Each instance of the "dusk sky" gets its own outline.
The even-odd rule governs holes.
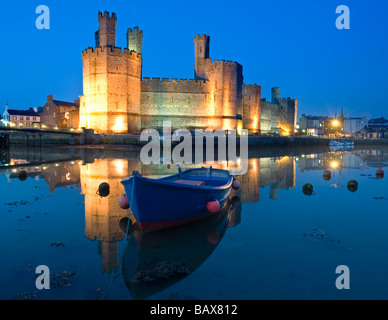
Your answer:
[[[302,113],[317,115],[336,115],[344,108],[345,116],[388,117],[386,93],[388,85],[388,23],[386,19],[388,1],[335,0],[225,1],[96,1],[28,0],[2,2],[0,66],[0,111],[2,115],[7,99],[11,108],[22,109],[44,105],[48,94],[53,94],[56,100],[73,101],[82,95],[82,51],[95,45],[94,33],[98,28],[97,12],[105,10],[116,13],[118,18],[117,46],[126,47],[126,29],[137,25],[144,31],[143,46],[143,77],[193,78],[194,68],[194,38],[196,34],[210,34],[210,58],[217,60],[233,60],[243,65],[244,83],[262,85],[262,97],[270,99],[270,88],[276,86],[280,87],[280,96],[298,99],[298,120]],[[43,4],[50,8],[51,18],[51,30],[39,30],[34,26],[38,16],[35,12],[36,7]],[[338,5],[347,5],[350,9],[350,30],[338,30],[335,25],[337,16],[335,12]]]

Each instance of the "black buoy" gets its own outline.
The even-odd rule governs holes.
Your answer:
[[[231,203],[234,208],[239,206],[241,203],[241,201],[239,197],[237,196],[233,196],[231,200]]]
[[[356,192],[358,189],[358,182],[355,180],[351,180],[349,181],[348,182],[347,187],[349,191],[354,192]]]
[[[326,169],[323,173],[323,178],[325,181],[329,181],[331,178],[331,171],[327,170]]]
[[[314,195],[315,194],[313,189],[313,185],[309,183],[305,183],[307,184],[303,185],[303,193],[308,196]]]
[[[122,232],[123,231],[125,233],[131,229],[132,225],[132,221],[127,217],[123,218],[119,221],[119,226]],[[129,226],[128,224],[129,222]]]
[[[101,183],[99,186],[99,188],[97,192],[96,192],[99,196],[104,197],[105,197],[109,196],[110,192],[110,187],[108,183]]]
[[[27,180],[28,175],[26,171],[22,170],[23,171],[20,171],[18,175],[18,179],[21,181],[23,181]]]

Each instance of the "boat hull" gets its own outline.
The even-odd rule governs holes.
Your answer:
[[[192,222],[208,217],[214,213],[208,211],[207,207],[207,203],[212,200],[218,200],[221,209],[228,200],[231,187],[233,181],[233,177],[228,177],[223,185],[215,187],[209,186],[186,185],[174,182],[172,176],[166,179],[151,179],[143,177],[139,174],[134,174],[133,176],[122,181],[126,192],[131,209],[137,221],[142,232],[149,232],[173,227]],[[215,178],[197,176],[194,178],[204,180],[207,184],[211,178],[214,183]]]

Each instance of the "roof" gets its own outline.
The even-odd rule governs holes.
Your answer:
[[[302,114],[301,118],[304,117],[309,120],[324,120],[328,119],[328,116],[315,116]]]
[[[372,124],[388,124],[388,120],[383,117],[379,117],[381,118],[377,118],[369,120],[369,122],[367,123]]]
[[[76,107],[78,108],[79,106],[73,102],[73,103],[62,101],[57,100],[53,100],[53,102],[56,106],[60,107],[58,106],[71,107]]]
[[[9,110],[5,110],[11,115],[22,116],[31,116],[36,117],[41,116],[38,113],[31,109],[29,110],[23,110],[7,109]]]
[[[355,133],[364,133],[362,132],[371,133],[379,133],[387,131],[385,130],[387,129],[379,128],[375,128],[370,126],[366,126],[364,127]]]

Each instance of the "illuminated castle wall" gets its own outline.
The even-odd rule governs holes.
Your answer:
[[[116,47],[116,28],[117,18],[114,12],[111,17],[108,12],[103,13],[99,13],[99,30],[96,34],[96,48],[90,48],[84,51],[82,55],[83,59],[83,76],[84,94],[81,98],[80,117],[80,127],[93,128],[100,132],[136,132],[140,131],[140,84],[142,60],[141,55],[126,48],[122,50]]]
[[[260,132],[261,102],[261,87],[257,85],[243,85],[243,69],[240,63],[222,60],[218,61],[210,59],[210,37],[206,35],[197,35],[194,40],[195,56],[194,79],[142,78],[142,54],[143,32],[136,27],[127,31],[127,49],[116,48],[116,32],[117,16],[106,12],[99,12],[99,29],[96,33],[96,47],[83,51],[83,74],[84,94],[81,98],[80,115],[80,127],[90,128],[99,133],[125,132],[138,133],[143,129],[152,128],[161,129],[164,121],[170,121],[173,129],[184,128],[191,129],[237,129],[244,128],[256,133]]]
[[[297,121],[297,100],[289,98],[280,98],[279,93],[279,87],[275,87],[271,89],[271,100],[270,102],[263,99],[260,104],[261,106],[260,122],[261,124],[261,133],[267,134],[271,134],[275,133],[279,134],[288,135],[293,133],[296,127]]]

